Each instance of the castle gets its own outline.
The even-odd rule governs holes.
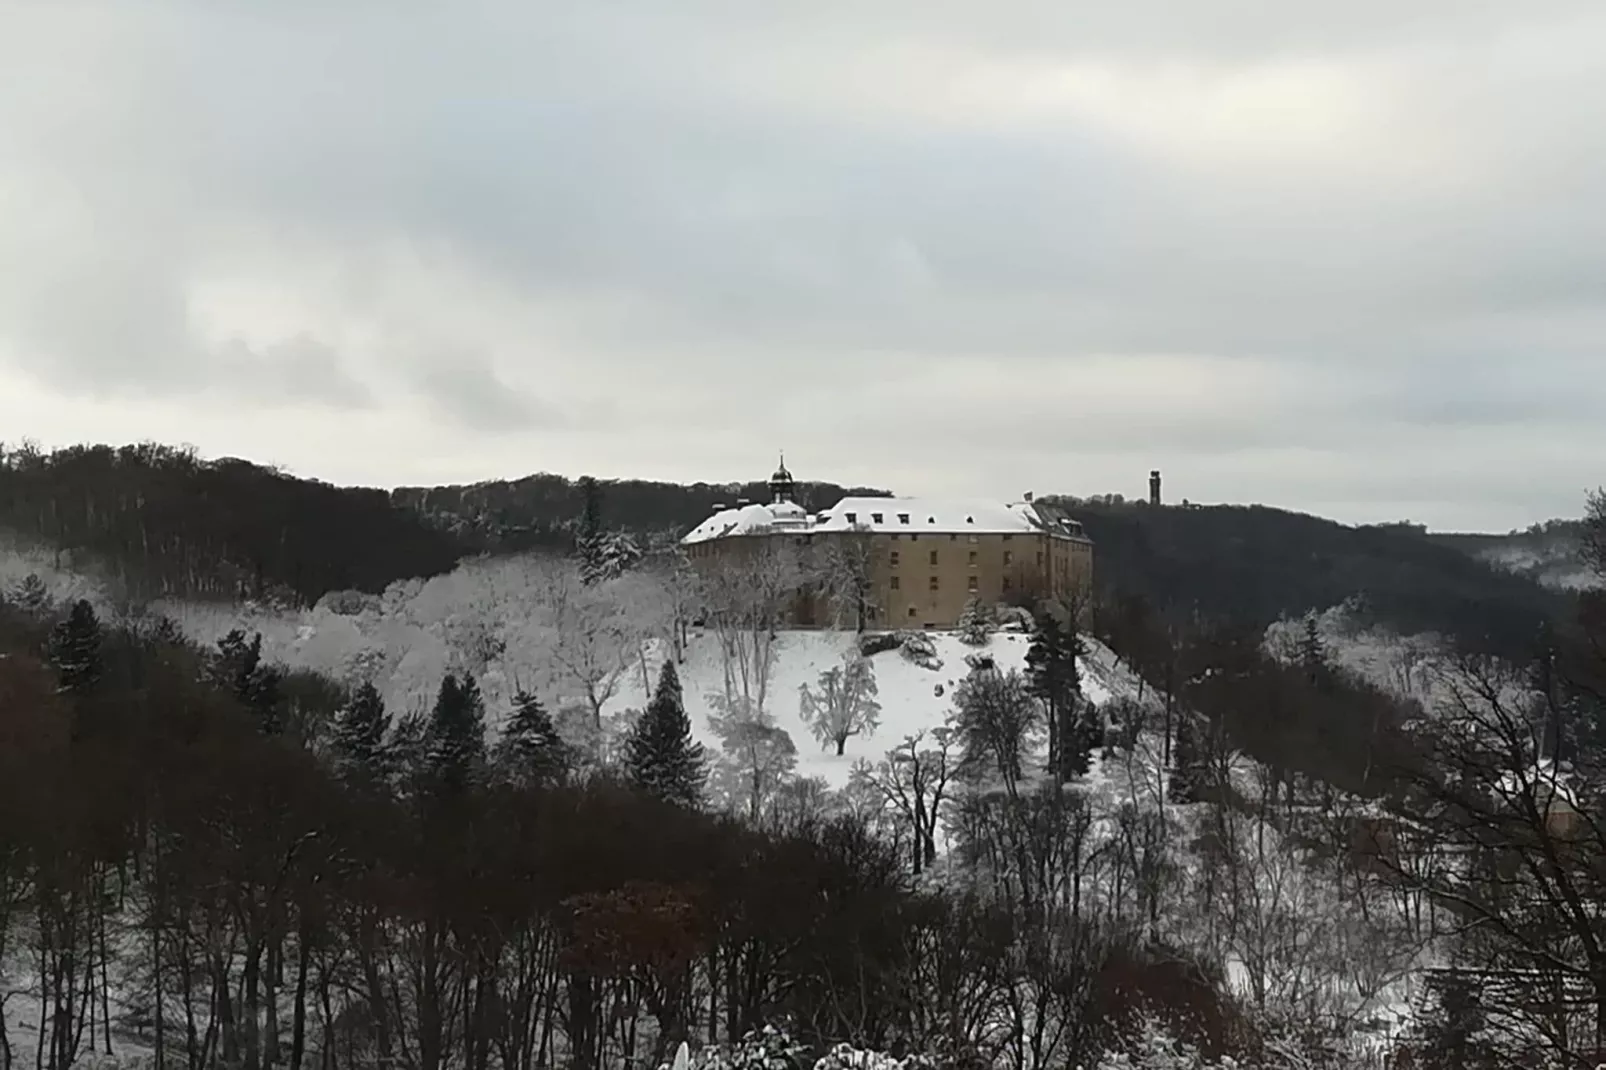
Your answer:
[[[759,549],[785,547],[814,560],[856,560],[863,572],[863,626],[890,628],[953,628],[968,602],[1030,604],[1042,598],[1070,599],[1089,592],[1092,575],[1092,544],[1077,521],[1028,495],[1018,502],[878,497],[845,497],[827,510],[811,513],[797,502],[797,485],[783,460],[769,482],[770,502],[721,507],[682,538],[682,544],[695,566],[709,568],[732,564]],[[794,623],[804,626],[826,624],[818,599],[804,593],[798,600]]]

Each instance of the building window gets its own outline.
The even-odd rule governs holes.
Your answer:
[[[897,567],[900,562],[900,555],[898,550],[892,550],[889,558],[891,567]]]
[[[929,561],[931,565],[936,566],[938,563],[938,551],[932,550],[929,554]]]
[[[950,533],[950,541],[957,541],[957,533]]]
[[[1002,541],[1007,542],[1012,540],[1012,534],[1003,534],[1002,537]]]
[[[853,512],[845,513],[845,518],[848,524],[852,524],[857,523],[857,514]]]
[[[970,575],[968,578],[967,589],[971,592],[976,592],[979,588],[979,578],[975,575]]]
[[[916,616],[916,608],[911,606],[908,610],[908,617],[913,618]]]
[[[876,524],[881,524],[883,521],[884,514],[880,513],[872,513],[872,522]]]
[[[900,524],[909,524],[909,513],[899,513],[898,517]]]
[[[1037,558],[1037,568],[1042,569],[1044,562],[1044,555],[1042,551],[1039,551],[1036,556]]]
[[[934,591],[939,590],[939,577],[932,575],[929,580],[929,590]]]
[[[1003,551],[1003,563],[1006,567],[1012,563],[1012,551]]]
[[[978,552],[973,550],[968,552],[968,563],[971,567],[975,567],[977,565],[978,557]]]
[[[900,590],[900,577],[896,576],[892,576],[890,579],[890,590]]]
[[[1012,580],[1007,576],[1002,579],[1002,590],[1006,592],[1010,591],[1012,587]]]

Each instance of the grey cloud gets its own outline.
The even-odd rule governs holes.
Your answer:
[[[1606,95],[1606,26],[1595,2],[1459,0],[1309,6],[1247,0],[1193,6],[1153,0],[1116,5],[1018,0],[1001,10],[953,0],[755,6],[704,0],[558,9],[485,0],[452,4],[172,2],[116,11],[114,64],[55,64],[43,102],[0,105],[0,160],[78,189],[104,227],[29,245],[48,272],[0,261],[0,277],[23,274],[25,301],[0,302],[0,331],[45,356],[51,380],[115,392],[175,392],[201,377],[272,368],[265,394],[279,403],[382,407],[387,383],[427,394],[452,434],[591,436],[645,410],[642,455],[702,455],[710,427],[753,441],[780,434],[844,465],[866,444],[907,441],[912,428],[949,427],[981,470],[1009,470],[1030,449],[1094,458],[1107,479],[1157,454],[1223,460],[1222,478],[1321,501],[1364,501],[1339,461],[1432,430],[1482,429],[1496,454],[1522,455],[1540,428],[1582,444],[1586,420],[1605,402],[1606,224],[1594,204],[1606,181],[1606,133],[1580,103]],[[431,343],[431,356],[360,379],[317,337],[219,355],[190,336],[184,300],[236,226],[312,244],[351,280],[340,312],[405,340],[453,338],[424,308],[393,310],[369,254],[396,247],[472,279],[444,303],[491,290],[538,321],[542,334]],[[1207,381],[1191,410],[1112,402],[1090,408],[1067,370],[1112,353],[1242,360],[1279,369],[1273,388],[1253,397]],[[1112,94],[1128,109],[1160,93],[1128,126],[1075,107],[995,114],[942,101],[968,71],[1056,65],[1133,78]],[[1195,102],[1161,93],[1178,72],[1205,79],[1199,93],[1244,91],[1233,79],[1309,68],[1318,90],[1229,106],[1223,128],[1149,130]],[[1017,393],[923,390],[922,365],[987,369],[1021,384]],[[1376,109],[1319,143],[1328,75]],[[0,49],[55,56],[74,39],[42,21]],[[1539,478],[1550,512],[1573,510],[1580,461]],[[76,108],[67,71],[92,69],[104,80]],[[1286,478],[1282,448],[1292,443],[1320,455]],[[1486,501],[1537,509],[1521,490],[1487,489]],[[1443,475],[1474,459],[1433,459]],[[565,382],[547,390],[546,360]]]
[[[498,373],[493,363],[484,354],[439,352],[420,362],[417,372],[418,387],[432,407],[443,416],[476,433],[492,433],[561,426],[564,416],[554,408],[506,382]]]

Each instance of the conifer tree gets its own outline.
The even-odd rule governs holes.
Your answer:
[[[1194,716],[1187,711],[1182,711],[1175,727],[1175,741],[1171,752],[1172,766],[1168,783],[1168,800],[1179,803],[1197,802],[1199,798],[1205,772],[1204,754],[1199,729]]]
[[[485,761],[485,734],[483,700],[476,682],[471,674],[465,674],[460,682],[453,673],[444,677],[429,723],[426,740],[429,769],[434,786],[444,794],[460,794],[475,782]]]
[[[990,641],[995,625],[993,615],[988,607],[977,598],[973,597],[967,601],[957,622],[956,627],[961,641],[972,646],[984,646]]]
[[[37,573],[30,573],[11,591],[11,600],[29,614],[38,614],[43,612],[49,603],[48,591],[43,581]]]
[[[283,730],[281,703],[281,675],[278,670],[263,663],[261,655],[262,637],[260,631],[247,643],[244,631],[235,628],[219,640],[213,671],[214,678],[218,685],[230,691],[241,704],[254,715],[264,735],[279,735]]]
[[[601,493],[596,480],[589,475],[578,480],[583,502],[576,548],[580,563],[582,581],[587,584],[594,584],[603,578],[606,571],[606,552],[601,516]]]
[[[57,671],[61,689],[66,692],[77,693],[89,690],[99,681],[102,671],[101,645],[102,635],[100,623],[91,604],[86,600],[80,600],[73,605],[66,619],[58,624],[53,631],[50,642],[50,659]]]
[[[690,721],[685,711],[682,690],[673,659],[664,662],[653,698],[627,739],[625,764],[628,778],[637,789],[664,800],[686,806],[695,806],[700,802],[707,777],[707,764],[703,746],[692,739]]]
[[[336,716],[331,744],[336,771],[347,782],[363,780],[373,783],[384,782],[389,770],[387,739],[392,719],[378,690],[371,681],[364,681]]]
[[[1035,616],[1032,639],[1026,655],[1026,676],[1032,693],[1044,703],[1048,721],[1050,766],[1063,781],[1087,772],[1090,752],[1096,744],[1093,729],[1097,722],[1096,713],[1090,710],[1082,695],[1079,659],[1086,656],[1086,646],[1079,632],[1074,611],[1070,608],[1044,605]]]
[[[1313,612],[1307,614],[1304,620],[1304,629],[1297,646],[1297,658],[1309,681],[1317,687],[1325,686],[1330,677],[1330,665],[1326,644],[1320,632],[1317,615]]]
[[[521,689],[514,697],[514,710],[504,727],[498,746],[498,763],[507,775],[518,783],[531,784],[549,783],[560,779],[569,771],[571,759],[568,746],[560,736],[550,714],[537,697]]]

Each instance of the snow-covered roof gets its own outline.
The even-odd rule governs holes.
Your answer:
[[[683,543],[695,543],[728,536],[756,534],[774,531],[842,532],[852,530],[880,533],[939,534],[1028,534],[1046,532],[1077,538],[1084,537],[1078,524],[1028,502],[1004,503],[990,500],[866,497],[845,497],[831,508],[810,516],[790,501],[767,505],[747,505],[714,513],[684,537]]]

